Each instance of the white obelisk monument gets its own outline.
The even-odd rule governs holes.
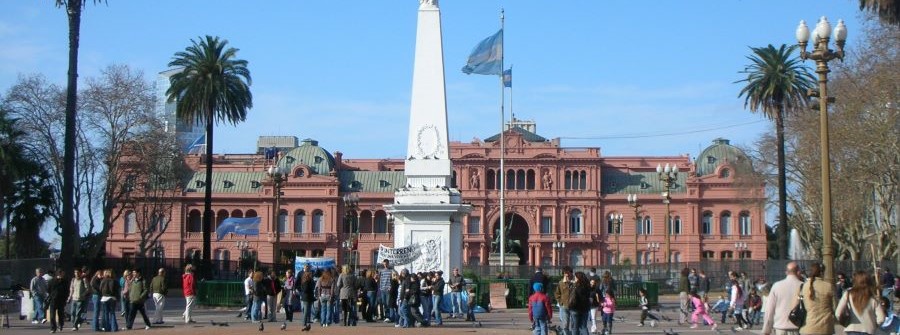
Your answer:
[[[420,0],[418,16],[407,153],[405,163],[405,174],[408,184],[396,190],[394,203],[385,207],[394,217],[394,249],[412,246],[421,254],[412,263],[398,266],[415,272],[441,270],[449,274],[451,269],[462,265],[462,234],[461,217],[471,211],[471,206],[462,204],[459,190],[450,187],[452,170],[450,161],[440,11],[436,0]]]

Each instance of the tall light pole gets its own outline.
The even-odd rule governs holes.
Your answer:
[[[822,247],[822,254],[825,265],[824,279],[829,282],[833,282],[834,266],[832,227],[831,192],[830,187],[830,160],[828,114],[828,104],[835,100],[827,95],[827,75],[830,71],[827,63],[835,58],[842,61],[844,54],[843,48],[846,41],[847,33],[843,20],[839,20],[833,31],[837,52],[829,49],[829,41],[832,30],[827,18],[822,16],[815,28],[815,38],[812,52],[808,53],[806,49],[810,34],[805,22],[802,19],[795,33],[801,50],[800,57],[805,60],[810,59],[816,62],[816,71],[818,75],[819,91],[810,93],[810,97],[819,96],[820,129],[822,202],[823,206],[822,223],[823,242]]]
[[[275,240],[273,246],[273,269],[277,272],[281,263],[280,246],[280,229],[279,224],[281,192],[283,185],[287,179],[286,175],[281,168],[275,165],[271,165],[266,172],[266,173],[273,185],[273,194],[274,200],[272,214],[272,228],[275,235]]]
[[[561,250],[565,249],[566,245],[566,243],[562,241],[555,241],[557,242],[553,242],[553,248],[556,253],[556,263],[557,267],[561,262],[560,257]]]
[[[613,232],[615,235],[616,252],[615,255],[615,265],[619,265],[620,263],[619,235],[621,231],[621,226],[623,219],[623,214],[610,214],[609,218],[612,223]]]
[[[345,210],[345,219],[350,226],[349,229],[349,233],[342,245],[347,251],[347,264],[355,270],[357,266],[354,256],[354,252],[357,248],[357,243],[359,228],[358,218],[353,217],[355,208],[358,206],[359,198],[356,193],[348,193],[343,196],[343,202]],[[354,219],[356,220],[354,224]]]
[[[648,251],[652,252],[652,255],[651,262],[655,263],[657,261],[656,260],[655,256],[657,251],[659,251],[660,246],[659,242],[648,242],[647,247]]]
[[[627,197],[628,204],[632,209],[633,207],[635,222],[634,247],[634,252],[635,258],[634,263],[635,265],[639,264],[638,235],[638,229],[641,224],[641,221],[639,216],[639,212],[642,205],[638,203],[638,198],[637,194],[629,194]]]
[[[667,266],[667,271],[671,271],[671,258],[670,239],[672,224],[670,210],[671,194],[670,192],[677,180],[678,172],[678,166],[673,164],[671,167],[667,162],[664,168],[661,164],[657,166],[657,171],[660,181],[663,182],[664,190],[662,194],[663,202],[665,205],[665,254]]]

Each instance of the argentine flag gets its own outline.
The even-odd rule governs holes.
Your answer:
[[[501,65],[503,58],[503,31],[501,28],[498,32],[482,41],[474,48],[469,57],[466,65],[462,68],[462,72],[469,74],[496,75],[501,75],[502,69]]]

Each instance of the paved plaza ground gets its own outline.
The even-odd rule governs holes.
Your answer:
[[[258,325],[237,317],[237,308],[230,309],[220,308],[213,309],[200,307],[195,310],[196,324],[185,325],[180,318],[184,300],[179,297],[167,299],[170,303],[165,312],[165,325],[155,325],[149,330],[144,330],[139,316],[135,324],[136,330],[125,331],[129,333],[170,334],[204,334],[215,335],[282,334],[286,333],[301,334],[297,316],[294,323],[288,323],[286,331],[280,330],[284,314],[278,314],[279,321],[274,323],[264,323],[264,331],[258,332]],[[333,325],[327,328],[316,325],[311,329],[310,334],[368,334],[451,334],[455,335],[468,334],[530,334],[527,311],[523,309],[511,309],[489,313],[482,313],[475,315],[480,325],[456,319],[445,319],[444,325],[439,327],[401,329],[381,322],[371,323],[362,322],[356,327],[343,327],[339,325]],[[616,317],[621,319],[615,323],[613,334],[664,334],[664,330],[672,329],[679,334],[759,334],[760,327],[756,325],[753,329],[736,332],[731,330],[732,324],[721,326],[718,332],[709,331],[709,327],[702,326],[695,329],[689,329],[687,325],[678,326],[677,321],[662,321],[656,328],[636,326],[640,313],[636,310],[622,310],[616,312]],[[17,313],[11,317],[11,328],[0,329],[0,334],[49,334],[49,324],[35,325],[26,320],[18,320]],[[660,297],[662,314],[677,320],[676,305],[676,297]],[[93,333],[88,325],[76,332],[71,331],[70,323],[62,333]],[[229,326],[213,326],[210,321],[217,323],[225,322]],[[124,319],[119,317],[119,326],[124,328]],[[554,314],[554,324],[558,320]]]

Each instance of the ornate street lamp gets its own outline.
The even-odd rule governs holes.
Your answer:
[[[655,263],[656,261],[656,252],[660,250],[660,246],[659,242],[650,242],[647,244],[647,248],[649,252],[652,252],[652,256],[650,262],[648,263]]]
[[[642,205],[638,203],[638,198],[637,194],[629,194],[627,197],[628,204],[634,211],[635,224],[634,245],[634,252],[635,258],[634,263],[635,265],[639,264],[638,257],[639,259],[638,240],[638,229],[641,224],[641,221],[639,216],[639,212]]]
[[[672,227],[670,208],[671,196],[671,190],[677,181],[678,171],[678,166],[673,164],[671,167],[667,162],[664,168],[661,164],[657,166],[656,170],[660,180],[663,184],[664,188],[662,195],[665,206],[665,254],[667,266],[667,271],[671,271],[671,257],[670,238]]]
[[[345,220],[350,226],[349,233],[346,239],[342,242],[342,246],[347,252],[347,265],[349,265],[355,270],[357,266],[358,257],[354,257],[357,247],[357,241],[359,233],[359,225],[358,218],[354,218],[354,212],[359,203],[359,198],[357,194],[352,192],[345,194],[342,198],[345,211]]]
[[[280,247],[280,227],[278,227],[279,221],[280,203],[282,192],[281,192],[283,185],[288,178],[281,168],[275,165],[271,165],[266,172],[266,173],[273,185],[273,191],[274,203],[272,213],[272,226],[275,236],[273,247],[273,267],[276,272],[279,271],[279,266],[281,262]]]
[[[829,143],[828,118],[828,104],[834,102],[834,98],[827,95],[827,75],[830,71],[827,63],[834,59],[843,60],[847,31],[843,20],[839,20],[833,31],[837,51],[829,49],[829,41],[832,34],[831,26],[826,17],[822,16],[814,29],[815,37],[813,51],[808,53],[806,49],[810,35],[810,31],[802,19],[796,31],[796,38],[801,49],[800,56],[803,60],[810,59],[816,61],[816,72],[818,74],[819,92],[809,92],[809,97],[819,97],[820,128],[822,201],[823,205],[822,224],[823,239],[822,254],[825,265],[824,280],[831,282],[834,277],[834,260],[832,244],[832,214],[831,205]]]
[[[566,248],[566,243],[562,241],[555,241],[557,242],[553,242],[553,248],[556,254],[556,264],[558,267],[561,262],[560,261],[560,255],[562,250]]]
[[[619,240],[619,236],[621,232],[621,227],[623,220],[623,214],[610,214],[609,218],[612,223],[613,232],[615,235],[616,250],[615,253],[615,265],[620,265],[620,255]]]

